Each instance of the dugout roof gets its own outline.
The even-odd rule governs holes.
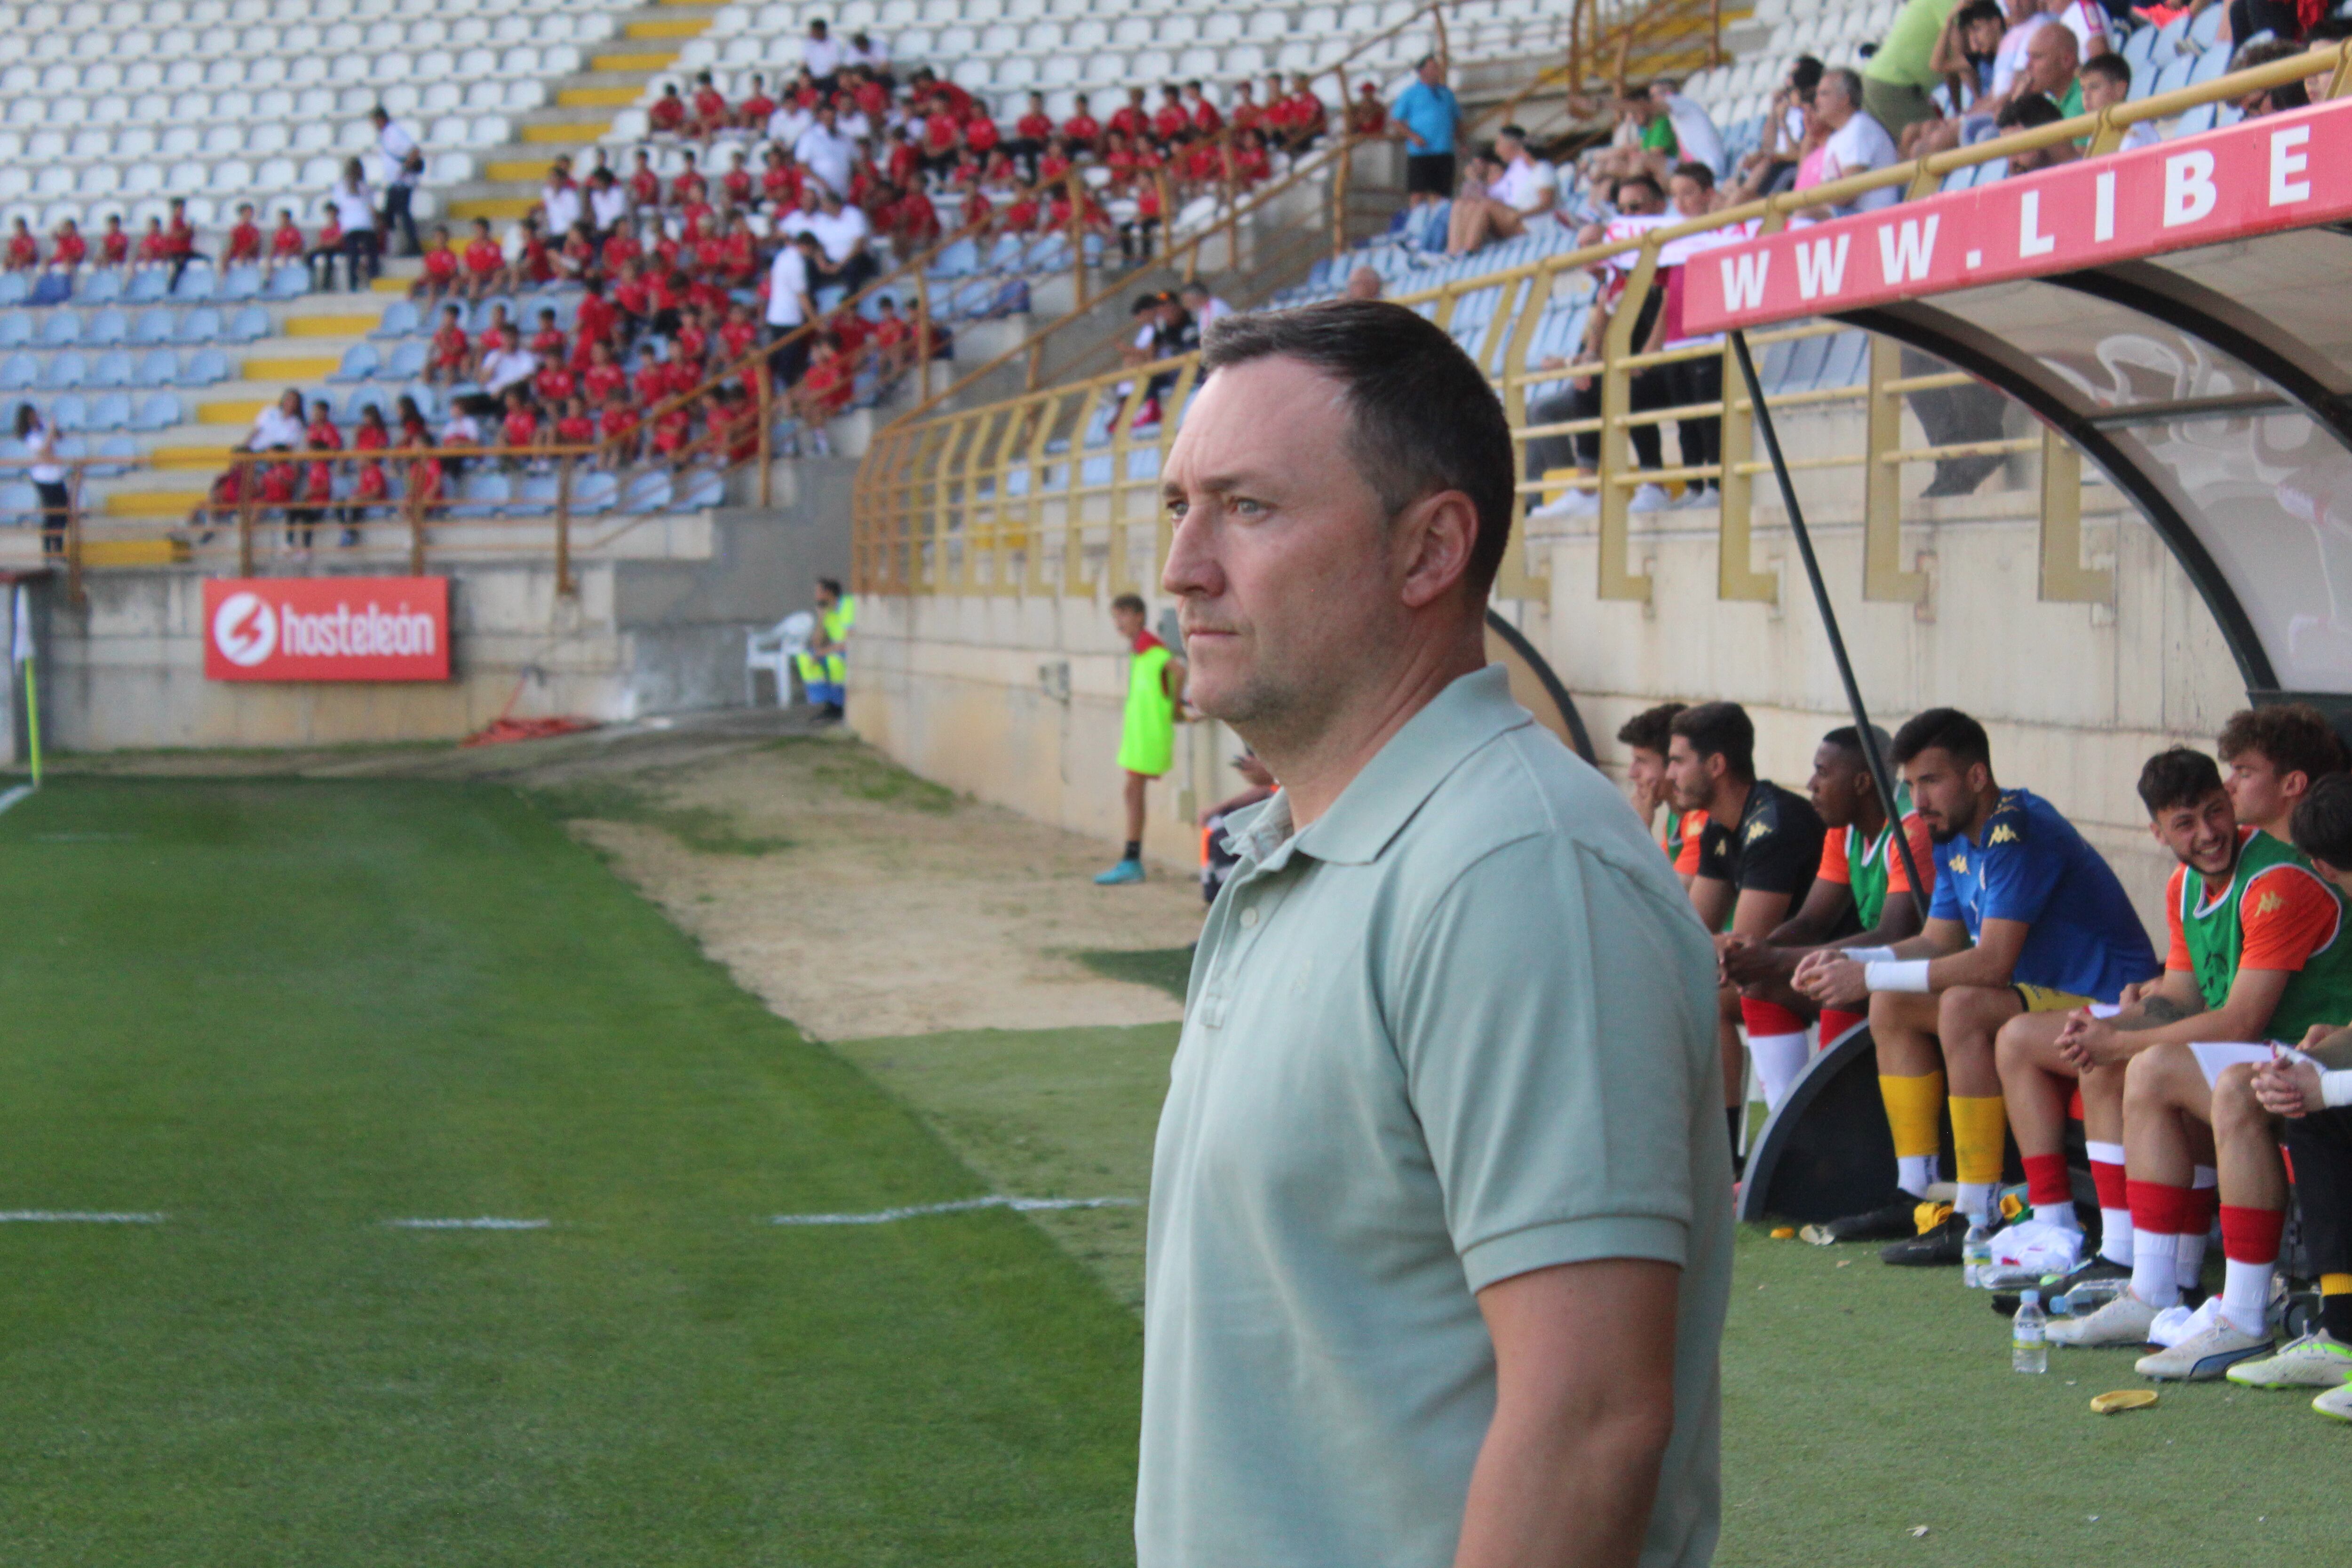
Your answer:
[[[2138,505],[2188,570],[2222,628],[2255,699],[2352,699],[2352,99],[2305,110],[1725,246],[1694,258],[1686,282],[1686,323],[1696,331],[1825,315],[1915,344],[2008,392],[2067,437]]]

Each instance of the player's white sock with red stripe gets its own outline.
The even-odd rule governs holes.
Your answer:
[[[1778,1110],[1811,1054],[1807,1036],[1801,1032],[1792,1034],[1750,1035],[1748,1042],[1769,1111]]]
[[[2133,1275],[2130,1287],[2133,1294],[2150,1306],[2161,1309],[2178,1304],[2179,1294],[2177,1274],[2179,1237],[2189,1200],[2188,1188],[2135,1180],[2130,1183],[2129,1199],[2133,1215]]]
[[[2123,1146],[2117,1143],[2086,1142],[2086,1154],[2098,1195],[2102,1224],[2100,1258],[2126,1268],[2134,1264],[2131,1219]]]
[[[2177,1250],[2177,1280],[2183,1289],[2194,1289],[2201,1283],[2201,1268],[2218,1205],[2218,1172],[2212,1167],[2200,1165],[2195,1167],[2188,1210]]]
[[[2242,1332],[2260,1336],[2265,1330],[2273,1279],[2284,1222],[2284,1211],[2225,1205],[2219,1209],[2227,1271],[2221,1309],[2224,1316]]]

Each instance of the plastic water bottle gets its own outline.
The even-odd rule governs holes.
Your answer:
[[[1964,1238],[1962,1263],[1963,1287],[1974,1289],[1986,1287],[1991,1268],[1990,1227],[1985,1221],[1971,1222]]]
[[[2012,1320],[2012,1371],[2021,1373],[2042,1374],[2048,1372],[2047,1317],[2040,1302],[2040,1290],[2027,1289],[2021,1294],[2020,1306]]]

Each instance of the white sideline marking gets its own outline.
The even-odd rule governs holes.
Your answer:
[[[32,786],[28,784],[20,784],[0,793],[0,813],[3,813],[33,793]]]
[[[389,1227],[430,1230],[468,1229],[488,1230],[533,1230],[548,1228],[552,1224],[550,1220],[487,1216],[467,1218],[395,1218],[384,1222]]]
[[[0,1212],[0,1223],[39,1223],[129,1225],[152,1225],[164,1223],[166,1216],[160,1213],[120,1213],[71,1211],[12,1210]]]
[[[1079,1199],[1020,1198],[1000,1195],[892,1208],[864,1214],[840,1213],[772,1215],[767,1223],[777,1226],[855,1226],[889,1223],[906,1219],[1002,1207],[1022,1212],[1139,1206],[1142,1200],[1130,1197],[1104,1197]]]

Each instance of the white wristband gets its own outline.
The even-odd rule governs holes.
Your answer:
[[[1927,994],[1930,990],[1928,973],[1932,959],[1881,960],[1865,964],[1865,984],[1870,990],[1917,994]]]
[[[1896,957],[1895,950],[1892,946],[1851,947],[1841,951],[1839,955],[1851,961],[1865,964],[1891,961]]]
[[[2323,1071],[2320,1083],[2323,1106],[2332,1109],[2352,1106],[2352,1069]]]

